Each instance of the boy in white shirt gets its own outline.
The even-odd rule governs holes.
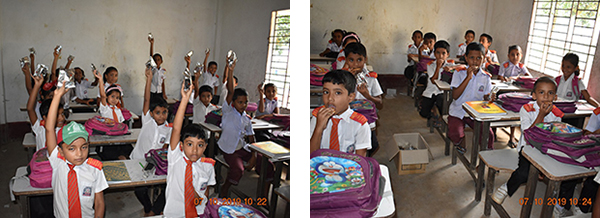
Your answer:
[[[423,33],[419,30],[415,30],[412,34],[411,40],[412,39],[413,40],[412,44],[408,45],[407,54],[407,60],[409,64],[408,65],[405,69],[404,74],[407,79],[411,80],[411,84],[414,76],[415,70],[415,63],[413,59],[413,58],[417,58],[418,60],[419,53],[419,49],[422,45],[423,39]]]
[[[27,111],[28,115],[31,125],[32,131],[36,138],[36,151],[46,147],[46,135],[45,122],[48,118],[47,116],[51,105],[52,99],[47,99],[42,102],[39,107],[40,116],[38,116],[34,108],[36,101],[36,97],[41,87],[44,82],[44,78],[40,77],[33,77],[35,82],[30,96],[29,97],[27,105]],[[63,105],[59,103],[60,105],[56,119],[56,124],[57,128],[54,132],[58,132],[59,128],[63,127],[66,119],[64,113]]]
[[[212,111],[219,109],[217,106],[211,103],[213,90],[210,86],[206,85],[202,85],[199,89],[196,90],[194,94],[193,107],[193,123],[203,123],[206,118],[205,116]]]
[[[56,98],[53,99],[48,114],[49,117],[46,123],[46,131],[48,152],[50,155],[48,158],[52,168],[52,182],[54,201],[54,216],[59,217],[103,217],[105,209],[103,192],[108,186],[102,167],[102,162],[88,157],[89,148],[88,133],[83,125],[73,122],[66,125],[59,130],[58,135],[54,131],[60,103],[60,99],[67,91],[63,86],[55,91]]]
[[[419,46],[419,59],[421,62],[421,58],[431,58],[431,59],[435,58],[433,52],[435,43],[437,38],[435,34],[431,32],[429,32],[424,35],[424,39],[423,44],[420,48]]]
[[[163,60],[162,56],[158,53],[153,53],[154,39],[154,38],[149,37],[148,39],[150,43],[150,55],[154,60],[155,64],[156,62],[157,67],[153,69],[152,85],[151,88],[152,97],[161,97],[165,99],[166,101],[167,97],[165,91],[165,86],[164,81],[166,78],[166,69],[162,68],[161,66],[163,62]]]
[[[472,30],[467,30],[464,37],[465,38],[465,42],[460,44],[459,43],[458,50],[456,57],[461,59],[464,60],[464,57],[466,50],[467,45],[474,41],[474,36],[475,32]]]
[[[479,42],[483,45],[485,49],[484,53],[485,55],[485,59],[484,61],[485,65],[485,69],[491,72],[489,68],[490,65],[499,65],[499,61],[495,50],[488,49],[491,45],[493,40],[491,36],[488,34],[484,33],[480,36]]]
[[[202,73],[202,81],[200,84],[200,86],[206,85],[210,86],[213,90],[214,91],[213,100],[210,102],[214,104],[214,105],[221,104],[223,103],[218,100],[221,100],[221,96],[219,95],[218,88],[220,84],[219,83],[219,76],[216,72],[218,67],[217,62],[213,61],[209,62],[207,66],[206,63],[208,58],[210,54],[210,51],[207,51],[205,57],[204,62],[204,66],[206,66],[205,70],[206,71]],[[226,81],[226,78],[224,78],[224,81]]]

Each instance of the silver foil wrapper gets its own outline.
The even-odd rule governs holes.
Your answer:
[[[229,50],[227,54],[227,57],[229,66],[232,66],[233,64],[237,59],[236,53],[234,51],[230,50]]]
[[[34,77],[39,76],[43,77],[45,78],[48,73],[48,67],[43,64],[38,64],[34,73],[33,74]]]
[[[68,61],[72,61],[74,58],[74,56],[73,55],[69,55],[67,59]]]
[[[208,48],[205,50],[205,54],[209,53],[210,52],[210,48]]]
[[[188,91],[192,83],[192,77],[188,69],[186,68],[183,73],[184,75],[184,81],[185,85],[184,90],[187,91]]]
[[[61,52],[62,48],[62,46],[61,45],[57,45],[55,49],[56,52],[59,53]]]
[[[148,39],[151,39],[149,40],[154,39],[152,33],[149,33],[148,35]]]
[[[25,67],[25,66],[30,64],[30,61],[28,56],[26,56],[24,57],[19,60],[21,68]]]
[[[357,81],[357,85],[363,85],[361,84],[366,83],[366,73],[363,71],[359,73],[356,76]]]
[[[33,47],[29,48],[29,50],[30,54],[34,54],[35,56],[36,52],[34,48],[34,47]]]
[[[157,68],[157,65],[152,57],[151,56],[147,62],[146,61],[146,66],[147,68],[151,68],[153,69]]]
[[[90,65],[92,72],[96,70],[96,66],[92,63],[91,62],[91,67]]]
[[[67,69],[67,76],[68,80],[65,84],[65,88],[75,88],[75,82],[74,77],[75,73],[74,69]]]
[[[190,57],[194,54],[193,50],[190,50],[186,55],[186,57]]]
[[[194,74],[199,73],[203,73],[204,71],[204,65],[202,63],[198,62],[197,63],[194,69]]]
[[[64,86],[69,80],[67,73],[64,69],[60,69],[59,72],[57,86],[59,88]]]

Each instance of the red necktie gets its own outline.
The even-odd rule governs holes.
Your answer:
[[[187,218],[194,217],[198,217],[198,215],[194,202],[194,195],[193,180],[192,163],[190,160],[184,159],[185,160],[187,164],[185,172],[185,197],[185,217]]]
[[[119,121],[118,117],[115,110],[115,106],[111,106],[113,118],[115,121],[116,122],[118,123]]]
[[[69,208],[68,206],[69,214],[69,218],[81,218],[82,216],[79,195],[78,187],[77,174],[74,170],[74,165],[70,164],[68,164],[70,170],[68,174],[68,200]]]
[[[338,131],[338,127],[339,121],[342,119],[338,118],[331,118],[332,122],[332,126],[330,135],[330,139],[329,148],[335,150],[339,151],[339,146]]]

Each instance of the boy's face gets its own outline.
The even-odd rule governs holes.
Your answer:
[[[112,84],[113,84],[117,82],[118,80],[118,72],[113,70],[114,71],[109,72],[106,77],[107,81],[104,81],[109,83]]]
[[[322,96],[325,107],[334,107],[336,115],[339,115],[345,111],[346,111],[349,106],[349,104],[355,97],[355,93],[349,94],[348,90],[344,86],[343,84],[334,84],[330,82],[323,83],[323,96]]]
[[[113,106],[118,104],[120,100],[120,93],[115,91],[113,92],[111,92],[107,97],[107,102],[109,105],[113,105]]]
[[[487,37],[480,37],[479,41],[481,45],[482,44],[486,50],[488,49],[491,44],[491,42],[488,42],[488,41]]]
[[[338,45],[341,45],[343,36],[340,32],[336,32],[334,33],[332,38],[334,42]]]
[[[81,69],[75,69],[75,72],[74,77],[76,81],[80,82],[83,78],[83,71],[82,73]]]
[[[563,60],[561,66],[561,70],[564,74],[568,74],[569,76],[579,68],[577,67],[570,62],[566,60]]]
[[[200,139],[196,137],[188,137],[183,140],[182,147],[184,152],[186,156],[190,161],[195,162],[201,158],[202,157],[207,145],[204,139]]]
[[[212,99],[212,93],[210,92],[202,92],[201,94],[200,92],[199,98],[200,96],[200,100],[205,106],[209,106],[209,105]]]
[[[438,48],[437,50],[436,48],[434,54],[437,60],[440,61],[440,60],[442,61],[446,61],[446,59],[447,59],[449,55],[446,49],[444,48]]]
[[[356,71],[352,69],[361,69],[363,68],[365,63],[367,60],[367,58],[359,54],[355,53],[348,53],[350,54],[346,54],[346,63],[347,63],[351,73],[355,74],[360,71]]]
[[[212,74],[214,74],[216,72],[217,68],[217,66],[213,64],[211,64],[208,68],[208,72]]]
[[[62,146],[59,146],[59,151],[62,156],[67,160],[73,164],[76,165],[80,165],[84,163],[88,156],[89,148],[89,143],[87,143],[85,139],[81,138],[79,138],[75,140],[69,145],[62,143]]]
[[[424,43],[422,43],[428,47],[426,48],[432,49],[434,48],[435,40],[433,39],[425,39]]]
[[[153,56],[153,58],[158,67],[160,67],[163,62],[161,57],[157,55],[155,56]]]
[[[480,51],[479,51],[472,50],[468,52],[466,59],[466,61],[470,68],[471,67],[480,67],[482,64],[484,59],[483,53]]]
[[[544,103],[550,103],[556,100],[557,99],[556,92],[557,87],[554,84],[550,83],[542,82],[544,83],[538,83],[533,93],[532,92],[532,97],[538,104],[540,106]]]
[[[347,45],[354,42],[359,42],[354,38],[351,38],[347,39],[345,44],[343,46],[345,49],[346,45]]]
[[[168,109],[164,107],[158,106],[153,109],[155,110],[150,111],[150,113],[151,117],[155,120],[158,125],[162,125],[166,121],[168,113]]]
[[[239,113],[242,113],[246,110],[248,102],[247,97],[248,96],[237,96],[237,98],[233,101],[233,105]]]
[[[415,34],[413,34],[412,39],[415,45],[419,46],[423,40],[422,35],[423,34],[417,33]]]
[[[267,99],[272,100],[274,99],[277,93],[276,87],[274,86],[269,86],[269,87],[265,89],[265,95]]]
[[[517,64],[521,61],[522,55],[521,49],[512,49],[508,55],[509,61],[515,65]]]
[[[56,122],[56,127],[63,127],[65,123],[66,119],[64,114],[64,110],[63,108],[59,108]],[[47,120],[47,116],[45,115],[43,115],[42,118],[43,120]]]
[[[471,33],[469,33],[465,35],[465,38],[467,45],[472,42],[474,41],[474,35]]]

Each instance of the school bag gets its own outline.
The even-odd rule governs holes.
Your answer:
[[[117,122],[112,119],[103,117],[96,115],[86,121],[84,125],[89,135],[107,135],[114,136],[123,135],[128,132],[128,127],[126,124]]]
[[[528,89],[533,89],[534,87],[535,81],[537,80],[536,78],[522,77],[518,77],[515,81],[515,83],[523,88]]]
[[[370,217],[375,213],[382,198],[384,184],[385,180],[381,175],[379,164],[375,159],[354,154],[327,149],[320,149],[311,153],[310,167],[310,193],[311,217],[344,217],[353,216]]]
[[[211,111],[205,117],[205,123],[208,123],[213,124],[217,126],[220,126],[222,118],[222,110],[220,107],[219,109]]]
[[[246,110],[244,111],[249,112],[256,112],[258,108],[258,104],[254,102],[249,102],[247,105]]]
[[[314,64],[310,64],[310,85],[318,86],[322,86],[322,80],[324,76],[329,70],[327,69]]]
[[[32,158],[29,163],[28,168],[30,183],[31,186],[37,188],[49,188],[53,185],[51,184],[52,180],[52,168],[48,159],[48,152],[46,147],[45,147],[35,152]]]
[[[510,93],[505,93],[498,95],[498,99],[502,102],[502,107],[507,110],[509,110],[515,112],[519,112],[522,106],[534,100],[532,98],[529,94],[525,93],[517,92],[508,92]]]
[[[575,75],[572,80],[572,90],[575,95],[578,96],[578,99],[584,99],[584,98],[579,89],[579,77]],[[556,81],[557,87],[559,85],[562,77],[562,75],[560,75],[555,78],[555,83]]]
[[[350,108],[354,111],[363,115],[367,118],[368,122],[368,123],[372,123],[376,121],[378,118],[376,108],[374,103],[366,99],[360,99],[350,102]]]
[[[232,218],[237,218],[241,217],[248,218],[266,218],[266,216],[260,211],[253,207],[247,205],[244,201],[239,202],[229,199],[225,200],[220,198],[210,198],[206,205],[205,209],[204,214],[207,217]],[[258,202],[261,200],[252,202],[253,204],[258,205],[258,204],[263,205],[263,202]]]
[[[121,111],[124,118],[124,120],[128,120],[132,117],[131,113],[128,109],[124,108],[120,108]]]
[[[271,116],[262,118],[262,120],[264,120],[268,122],[282,126],[284,130],[290,130],[290,115],[278,114],[274,114]]]
[[[178,109],[181,102],[179,101],[175,102],[171,108],[171,113],[174,114],[176,113]],[[193,114],[193,104],[188,103],[186,107],[185,113],[188,114]]]
[[[152,163],[155,167],[156,168],[155,173],[155,175],[165,175],[167,174],[168,164],[167,156],[168,152],[168,148],[162,148],[158,149],[153,149],[149,150],[149,152],[145,154],[146,160],[148,163]]]

